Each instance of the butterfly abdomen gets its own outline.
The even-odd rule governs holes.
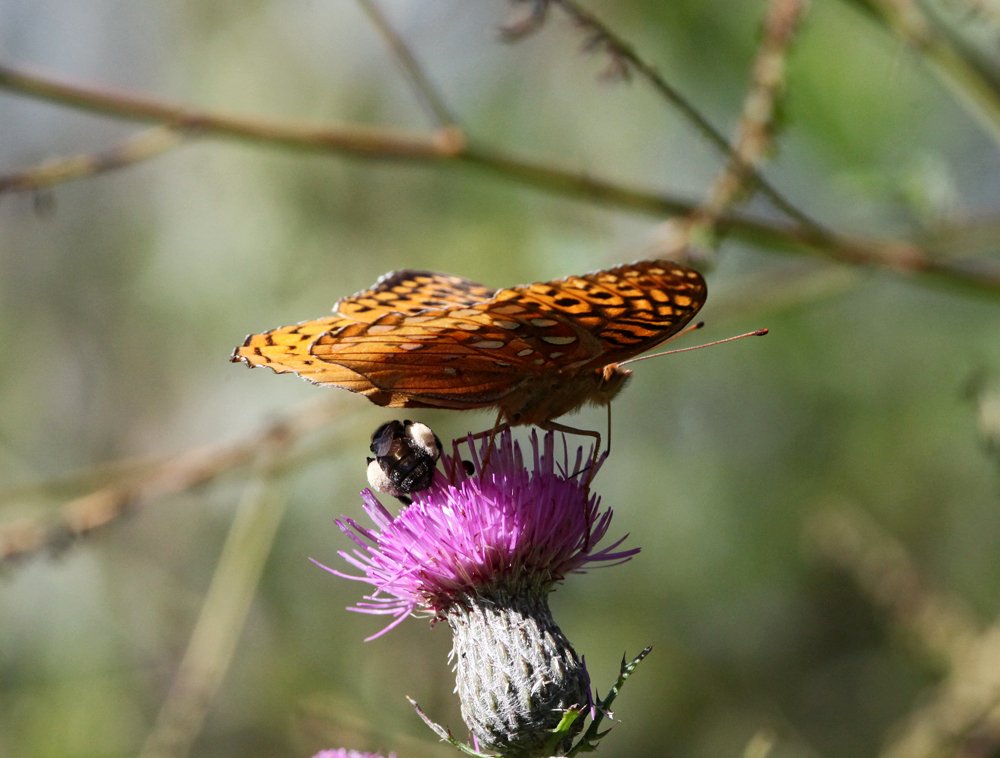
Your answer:
[[[610,366],[574,374],[562,372],[554,375],[540,378],[524,385],[521,389],[499,402],[507,423],[513,425],[539,425],[574,411],[587,404],[606,407],[623,388],[631,375],[630,370]]]

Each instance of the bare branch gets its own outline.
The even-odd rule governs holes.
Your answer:
[[[0,66],[0,88],[119,117],[149,121],[163,120],[177,129],[207,135],[238,137],[265,143],[328,152],[340,152],[372,158],[419,160],[446,163],[461,163],[490,171],[509,180],[573,198],[584,199],[661,217],[690,214],[698,207],[694,202],[617,184],[588,175],[515,158],[477,146],[466,146],[463,133],[451,126],[423,136],[389,130],[359,126],[329,128],[196,111],[145,96],[63,82],[55,78]],[[941,260],[930,256],[916,245],[898,241],[846,237],[816,227],[768,221],[732,212],[718,217],[716,231],[765,247],[797,253],[812,252],[844,263],[885,268],[900,272],[927,274],[948,284],[992,295],[1000,294],[1000,265],[988,260]]]
[[[905,41],[919,51],[930,64],[930,69],[961,105],[965,107],[994,141],[1000,144],[1000,93],[991,75],[964,48],[935,27],[914,0],[870,0],[890,28]]]
[[[335,151],[372,157],[420,159],[454,157],[464,147],[464,137],[454,128],[440,129],[428,135],[386,128],[351,125],[307,125],[298,121],[248,117],[197,110],[149,96],[93,85],[86,85],[59,80],[34,70],[0,65],[0,87],[82,109],[135,120],[161,123],[191,135],[209,133],[299,148]]]
[[[995,624],[972,643],[961,659],[954,662],[954,666],[934,697],[910,716],[903,727],[881,754],[882,758],[946,758],[959,755],[991,755],[997,747],[997,735],[1000,724],[996,710],[1000,702],[1000,624]],[[975,739],[977,729],[989,736],[984,747],[992,743],[992,749],[961,751],[962,744]]]
[[[81,154],[50,160],[14,173],[0,176],[0,194],[10,191],[35,191],[73,180],[88,178],[97,174],[121,168],[156,157],[180,145],[183,141],[182,133],[170,127],[158,126],[141,132],[112,149],[100,152]]]
[[[950,597],[927,588],[904,547],[875,523],[866,513],[852,508],[840,507],[828,509],[814,516],[807,525],[807,539],[810,546],[826,559],[852,575],[858,585],[871,601],[886,611],[896,625],[909,633],[925,652],[952,669],[962,665],[980,634],[980,625],[959,603]]]
[[[70,501],[57,511],[44,519],[20,519],[0,525],[0,566],[42,551],[56,549],[114,522],[126,512],[139,508],[153,500],[188,490],[213,480],[233,469],[248,464],[264,449],[282,440],[291,442],[343,415],[340,401],[325,399],[321,402],[312,402],[300,408],[284,420],[279,421],[239,442],[205,447],[189,451],[165,460],[143,473],[106,486],[89,494]]]
[[[738,129],[738,134],[732,156],[724,172],[715,180],[707,202],[687,217],[668,222],[664,237],[667,250],[664,254],[669,258],[678,257],[691,248],[692,240],[707,235],[712,231],[717,219],[735,203],[746,188],[745,183],[758,169],[770,144],[775,108],[785,84],[785,58],[801,15],[805,10],[804,0],[771,0],[763,26],[762,40],[752,68],[750,87],[745,98]]]
[[[752,68],[750,88],[745,98],[738,129],[738,135],[732,157],[726,171],[716,182],[704,210],[710,223],[733,204],[744,185],[745,180],[757,170],[770,144],[775,108],[784,88],[785,82],[786,56],[801,16],[806,7],[804,0],[771,0],[764,23],[762,41]]]
[[[185,758],[202,729],[225,674],[229,668],[252,601],[288,501],[287,491],[279,491],[273,477],[273,465],[287,447],[289,439],[270,436],[257,454],[255,471],[240,502],[186,651],[153,727],[140,754],[140,758]]]
[[[859,586],[875,604],[887,612],[892,622],[920,644],[923,650],[945,665],[947,672],[934,697],[912,713],[882,753],[882,758],[942,758],[962,754],[959,748],[981,728],[995,739],[1000,724],[1000,621],[983,631],[967,610],[955,598],[928,588],[902,545],[881,529],[864,512],[847,508],[834,508],[814,516],[807,526],[808,543],[823,556],[851,574]]]
[[[400,35],[394,30],[374,0],[357,0],[373,25],[385,40],[397,61],[409,80],[422,104],[440,127],[457,125],[457,120],[450,112],[443,98],[425,73],[414,55]]]
[[[680,111],[711,144],[730,160],[738,160],[734,149],[723,134],[708,121],[686,97],[664,79],[656,69],[642,59],[634,49],[595,16],[584,10],[573,0],[551,0],[561,7],[575,20],[586,28],[591,29],[613,56],[628,62],[637,71],[667,100]],[[823,233],[823,226],[794,206],[755,169],[749,171],[755,185],[777,208],[804,227],[815,233]]]

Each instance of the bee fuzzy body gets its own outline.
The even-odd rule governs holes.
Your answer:
[[[440,457],[442,447],[440,439],[424,424],[407,420],[401,422],[393,420],[377,428],[372,437],[371,450],[375,457],[367,459],[368,467],[367,471],[369,483],[374,490],[388,494],[407,504],[411,502],[409,495],[428,488],[432,483],[437,462]]]

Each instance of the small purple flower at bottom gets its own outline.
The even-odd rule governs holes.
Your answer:
[[[322,750],[312,758],[383,758],[380,754],[376,753],[364,752],[341,748],[335,749]],[[389,753],[387,758],[396,758],[396,753]]]
[[[478,451],[469,439],[475,472],[467,475],[460,459],[442,455],[444,475],[437,471],[431,487],[413,494],[413,502],[394,517],[368,490],[362,493],[365,509],[378,528],[372,531],[345,517],[336,523],[360,548],[340,555],[364,574],[355,577],[323,566],[330,573],[372,584],[376,590],[351,610],[397,617],[376,638],[419,610],[448,623],[454,635],[453,659],[463,717],[480,745],[513,758],[538,756],[566,710],[591,706],[589,678],[581,661],[551,616],[547,598],[554,585],[571,572],[628,561],[639,549],[617,550],[625,538],[596,551],[610,524],[612,511],[600,511],[600,497],[591,494],[583,464],[583,449],[577,449],[572,476],[564,437],[562,462],[556,462],[554,432],[547,433],[541,445],[535,432],[531,436],[531,470],[525,466],[521,449],[507,430],[500,435],[483,474],[482,460],[489,444],[484,439]]]

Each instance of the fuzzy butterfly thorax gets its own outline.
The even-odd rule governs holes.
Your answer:
[[[505,422],[512,425],[540,425],[573,411],[585,404],[601,407],[609,405],[624,387],[631,375],[631,370],[618,368],[616,363],[599,369],[583,372],[558,372],[553,375],[549,383],[527,382],[523,388],[516,390],[496,404],[503,412]]]
[[[507,423],[543,425],[588,403],[605,406],[620,392],[632,372],[617,365],[661,343],[680,331],[700,309],[707,295],[704,280],[696,271],[670,261],[644,261],[550,282],[494,290],[456,276],[407,270],[386,274],[370,289],[339,301],[332,316],[249,336],[231,359],[253,366],[267,366],[277,373],[295,373],[312,382],[346,389],[363,395],[378,405],[403,408],[498,409]]]

